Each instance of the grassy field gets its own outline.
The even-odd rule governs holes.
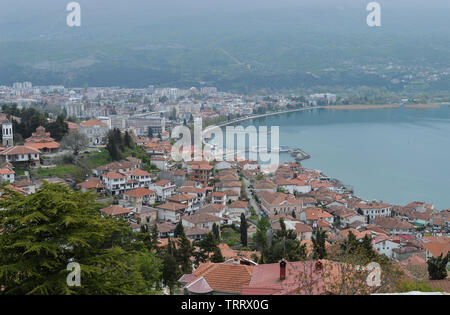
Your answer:
[[[80,173],[81,169],[81,168],[75,165],[68,164],[66,165],[60,165],[55,168],[43,169],[45,168],[39,168],[35,170],[32,171],[32,174],[37,177],[48,177],[53,176],[62,177],[66,175],[70,175],[75,176]]]
[[[109,154],[104,147],[99,150],[102,152],[98,152],[92,151],[90,154],[84,153],[81,156],[80,163],[84,164],[85,165],[91,169],[93,169],[111,162],[111,160]]]

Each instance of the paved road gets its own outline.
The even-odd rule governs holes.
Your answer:
[[[253,207],[259,217],[261,216],[260,213],[261,209],[260,207],[254,198],[250,188],[249,189],[250,184],[250,180],[249,182],[244,176],[244,182],[246,186],[247,196],[248,196],[250,205]]]

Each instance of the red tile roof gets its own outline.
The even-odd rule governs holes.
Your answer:
[[[104,188],[104,186],[100,180],[101,179],[94,177],[92,177],[90,178],[84,182],[78,184],[77,186],[82,187],[86,189],[97,189]]]
[[[98,120],[92,119],[89,120],[84,122],[79,123],[81,124],[80,125],[85,126],[92,127],[90,126],[99,125],[106,126],[106,124]]]
[[[101,209],[102,212],[106,214],[114,216],[121,215],[129,213],[133,212],[132,211],[128,209],[118,205],[112,205],[112,206],[105,208]]]
[[[187,205],[182,204],[173,202],[166,202],[165,204],[159,205],[158,204],[157,208],[165,210],[173,211],[177,211],[182,210],[187,208]]]
[[[216,264],[210,263],[205,264],[201,264],[197,270],[193,273],[196,277],[196,279],[187,284],[185,287],[188,291],[195,293],[221,292],[228,293],[235,293],[240,294],[242,287],[247,286],[250,282],[254,266],[243,265],[239,264],[228,264],[220,263]]]
[[[102,176],[110,179],[119,179],[126,178],[126,176],[117,172],[109,172],[105,174]]]
[[[12,170],[4,168],[5,169],[0,169],[0,175],[9,174],[14,174],[16,173]]]
[[[1,152],[0,155],[13,155],[32,154],[42,154],[40,153],[42,152],[37,149],[31,147],[25,146],[15,146],[8,148]]]
[[[126,195],[132,197],[141,197],[149,195],[155,195],[156,193],[155,191],[147,189],[148,188],[137,188],[132,190],[131,190],[124,193],[124,195]]]

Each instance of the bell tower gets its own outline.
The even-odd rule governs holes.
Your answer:
[[[8,147],[13,146],[13,127],[12,123],[8,120],[6,120],[2,125],[2,144],[4,147]]]

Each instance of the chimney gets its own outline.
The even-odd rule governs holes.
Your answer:
[[[286,263],[283,259],[280,263],[280,280],[285,280],[286,276]]]
[[[315,264],[315,271],[317,272],[321,272],[323,268],[323,265],[321,261],[317,261]]]

